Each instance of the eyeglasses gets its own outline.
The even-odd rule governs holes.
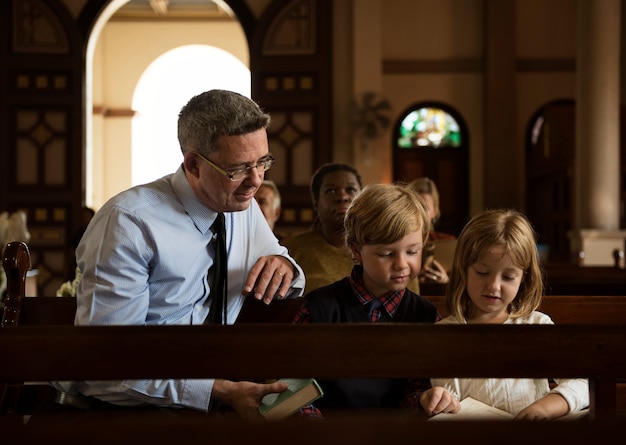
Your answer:
[[[196,152],[197,155],[212,167],[216,170],[223,175],[228,177],[231,181],[235,182],[240,181],[247,177],[251,170],[255,168],[261,172],[265,172],[269,170],[272,166],[274,164],[275,160],[271,155],[258,162],[255,166],[247,166],[241,169],[234,170],[230,171],[225,170],[214,163],[201,154]]]

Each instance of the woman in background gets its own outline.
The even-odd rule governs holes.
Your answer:
[[[441,240],[452,240],[457,238],[454,235],[443,232],[439,232],[435,230],[435,225],[441,216],[439,192],[433,180],[427,177],[420,177],[409,183],[409,187],[416,191],[423,199],[427,207],[431,223],[431,228],[424,254],[424,263],[421,271],[419,277],[420,282],[431,282],[448,283],[449,280],[448,273],[440,262],[436,260],[434,254],[436,241]]]

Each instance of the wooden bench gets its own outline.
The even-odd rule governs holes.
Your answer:
[[[556,324],[626,324],[626,296],[608,295],[585,296],[581,295],[550,295],[544,297],[539,310],[551,316]],[[76,308],[76,299],[68,297],[29,297],[24,299],[19,319],[19,325],[45,325],[56,324],[73,325]],[[436,306],[442,316],[448,315],[443,295],[425,297]]]
[[[607,296],[599,295],[590,296],[572,295],[550,295],[544,296],[539,310],[549,315],[556,324],[569,324],[588,325],[605,324],[626,325],[626,295],[622,296],[612,295]],[[427,296],[426,298],[435,305],[443,317],[448,315],[444,296]]]
[[[626,286],[626,269],[614,267],[605,267],[595,266],[579,267],[573,264],[565,263],[548,263],[545,267],[546,280],[545,285],[545,292],[549,295],[624,295]]]
[[[8,286],[6,304],[9,310],[5,309],[2,325],[73,324],[76,307],[76,299],[69,297],[32,297],[24,298],[24,293],[26,274],[30,266],[30,258],[26,244],[17,242],[9,244],[5,250],[5,256]],[[573,294],[569,295],[545,295],[540,310],[550,315],[556,324],[626,324],[626,282],[621,289],[621,294],[606,294],[597,293],[590,295]],[[423,283],[426,290],[423,295],[435,304],[442,316],[446,316],[448,312],[445,306],[443,294],[444,287],[438,285],[429,287],[431,283]],[[615,285],[617,276],[626,276],[624,270],[612,268],[575,268],[579,272],[573,273],[571,267],[565,268],[575,275],[584,269],[588,275],[592,269],[610,269],[611,281]],[[564,270],[565,266],[560,266],[558,270]],[[440,293],[432,293],[435,289]]]
[[[462,440],[466,443],[483,443],[500,433],[513,443],[548,442],[548,437],[557,437],[571,443],[596,443],[621,432],[623,417],[619,403],[620,380],[626,377],[626,330],[623,323],[613,324],[614,318],[588,316],[599,300],[592,300],[588,310],[565,311],[578,297],[572,296],[572,301],[554,299],[555,308],[569,314],[572,320],[583,321],[584,325],[530,326],[440,326],[409,324],[381,325],[364,324],[295,326],[288,324],[245,324],[232,326],[104,327],[73,327],[72,299],[51,297],[39,304],[41,297],[23,300],[18,316],[25,324],[3,328],[0,334],[0,349],[3,359],[0,369],[0,382],[136,378],[196,378],[224,376],[245,379],[279,377],[399,377],[422,376],[495,377],[586,377],[590,379],[591,399],[591,422],[505,423],[488,424],[423,422],[423,418],[393,411],[369,413],[350,411],[321,422],[290,421],[267,425],[243,424],[235,419],[204,416],[156,424],[147,417],[130,416],[125,411],[109,413],[85,423],[52,422],[33,429],[21,427],[22,420],[8,414],[0,415],[0,434],[20,440],[82,440],[97,431],[97,440],[103,442],[118,439],[122,428],[128,441],[141,439],[159,443],[177,441],[184,434],[186,442],[236,443],[253,438],[256,443],[277,443],[296,440],[303,443],[344,440],[362,443],[392,443],[413,437],[425,440]],[[65,321],[55,326],[38,316],[30,317],[29,312],[63,300]],[[445,315],[442,296],[432,299]],[[44,322],[42,326],[29,325],[37,320]],[[198,356],[198,348],[207,350]],[[363,341],[376,338],[385,341]]]
[[[227,377],[237,379],[314,376],[320,378],[439,376],[478,377],[589,377],[591,398],[590,422],[583,422],[589,430],[605,438],[613,423],[625,420],[618,416],[616,404],[617,381],[626,375],[626,331],[623,327],[607,325],[519,326],[496,325],[442,326],[415,324],[336,324],[332,325],[244,324],[229,326],[175,326],[145,327],[129,326],[89,327],[55,326],[5,328],[0,336],[0,350],[6,359],[0,369],[0,381],[33,381],[87,379]],[[83,428],[100,428],[104,437],[112,437],[111,425],[117,424],[137,434],[148,426],[123,412],[103,416],[101,424],[82,425],[51,423],[34,431],[22,430],[23,435],[36,434],[51,438],[71,437]],[[386,419],[406,434],[419,434],[426,425],[421,418],[396,412],[379,413],[379,420]],[[554,425],[564,441],[578,443],[579,426],[564,431]],[[368,413],[346,412],[345,417],[365,428]],[[553,427],[534,424],[522,435],[526,438]],[[187,432],[176,419],[171,425],[159,425],[159,432],[178,429],[180,433]],[[335,440],[322,425],[317,435],[318,439]],[[446,437],[450,429],[461,428],[447,423],[437,430]],[[201,422],[190,420],[190,430],[206,428]],[[259,431],[259,442],[270,438]],[[365,341],[378,338],[385,341]],[[596,422],[604,427],[597,430]],[[535,438],[541,443],[542,435]]]
[[[541,306],[539,310],[549,315],[557,325],[615,325],[626,331],[626,296],[606,296],[552,295],[543,297]],[[617,389],[617,409],[622,415],[626,415],[626,377],[618,380]],[[428,298],[437,308],[443,318],[449,314],[445,304],[445,298],[441,296],[429,296]]]
[[[611,267],[602,267],[596,266],[580,267],[573,264],[561,263],[550,263],[544,266],[545,274],[545,295],[583,295],[587,296],[602,295],[626,295],[626,269]],[[420,293],[425,296],[436,296],[445,294],[445,284],[434,282],[420,283]]]

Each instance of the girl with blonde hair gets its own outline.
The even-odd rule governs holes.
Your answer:
[[[528,219],[519,211],[507,209],[497,209],[484,211],[469,221],[459,236],[449,286],[446,292],[446,306],[451,314],[438,324],[553,324],[552,318],[538,310],[543,294],[543,279],[537,250],[535,233]],[[586,379],[555,379],[557,386],[551,389],[548,379],[508,379],[432,378],[430,384],[443,386],[459,400],[470,397],[513,414],[517,419],[536,420],[554,419],[569,413],[579,411],[589,405],[588,383]]]

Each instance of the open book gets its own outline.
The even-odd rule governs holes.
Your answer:
[[[461,420],[511,420],[515,417],[508,412],[486,404],[470,397],[461,400],[461,410],[457,413],[440,413],[428,419],[434,421]],[[588,408],[574,413],[570,413],[555,420],[572,420],[582,418],[588,413]]]
[[[316,380],[312,378],[306,379],[298,379],[282,378],[277,381],[288,383],[288,387],[284,392],[268,394],[263,398],[258,410],[268,420],[279,420],[288,416],[323,396],[323,392]]]

